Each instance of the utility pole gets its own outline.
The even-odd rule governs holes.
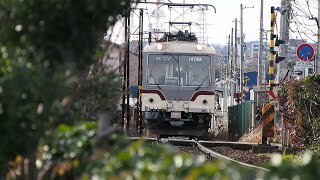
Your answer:
[[[287,58],[288,45],[289,33],[289,25],[288,21],[289,17],[289,13],[285,13],[287,14],[281,15],[280,24],[280,39],[286,41],[286,43],[279,46],[279,56],[283,56]],[[281,71],[284,67],[287,68],[286,63],[288,63],[284,61],[280,61],[277,65],[277,73],[276,84],[280,84],[281,82]],[[291,0],[289,1],[285,0],[281,0],[281,7],[285,9],[289,12],[289,11]]]
[[[238,31],[237,25],[238,21],[237,23],[237,18],[235,18],[235,22],[234,37],[234,71],[236,75],[236,77],[237,77],[238,71],[238,41],[237,43],[238,35],[237,37]],[[235,82],[237,82],[237,78],[235,80]]]
[[[253,6],[251,7],[243,7],[243,4],[240,4],[240,88],[241,98],[243,102],[243,94],[241,93],[244,93],[243,84],[244,86],[243,79],[243,69],[244,53],[243,45],[244,43],[243,26],[243,9],[248,8],[254,8]]]
[[[265,1],[261,0],[260,9],[260,21],[259,38],[259,45],[258,60],[258,64],[257,81],[257,85],[261,90],[262,78],[262,65],[263,47],[263,31],[264,33],[263,24],[263,6],[264,2]],[[259,106],[260,93],[258,92],[256,97],[257,101],[257,105]]]
[[[231,77],[231,66],[232,68],[231,64],[230,59],[231,61],[230,54],[231,54],[230,51],[230,44],[231,40],[230,39],[231,35],[228,35],[228,39],[227,50],[227,61],[226,76],[226,80],[230,81],[229,80]]]
[[[125,128],[124,130],[125,124],[124,120],[125,118],[125,108],[126,108],[125,104],[126,94],[126,61],[123,55],[122,51],[120,51],[120,55],[119,56],[121,61],[120,61],[122,64],[121,73],[122,71],[122,102],[121,107],[122,111],[121,122],[121,128],[122,132],[125,132]],[[125,27],[127,23],[126,17],[125,18]],[[125,35],[127,32],[128,31],[125,31]]]
[[[244,58],[243,45],[244,40],[243,39],[243,6],[244,5],[240,4],[240,86],[241,100],[243,96],[242,92],[243,94],[243,62]]]
[[[143,121],[142,116],[142,103],[141,99],[142,87],[142,64],[143,56],[142,52],[143,48],[143,9],[140,9],[139,24],[139,55],[138,72],[138,91],[137,104],[138,116],[139,130],[139,134],[141,137],[143,132],[142,121]]]
[[[231,89],[230,87],[231,91],[231,101],[230,105],[232,106],[234,105],[234,101],[235,85],[236,80],[235,71],[231,68],[235,66],[233,59],[234,50],[233,45],[233,32],[234,34],[233,28],[231,28],[230,47],[231,48],[230,51],[230,79],[231,79],[230,83]]]
[[[129,115],[128,113],[128,109],[130,110],[129,104],[128,101],[128,94],[129,96],[128,89],[129,76],[128,73],[129,73],[128,69],[129,63],[128,65],[129,59],[129,35],[128,26],[130,19],[129,10],[130,12],[129,8],[126,10],[124,26],[125,24],[124,31],[125,35],[124,52],[123,69],[123,73],[122,96],[122,127],[124,132],[127,133],[128,133],[128,128],[127,130],[128,124],[128,119]],[[124,119],[127,119],[127,124],[125,123]],[[122,54],[120,57],[122,58]]]
[[[268,62],[264,61],[263,62],[263,79],[265,84],[267,83],[266,75],[267,73],[267,68],[266,63]],[[265,36],[263,40],[264,41],[266,42],[262,42],[266,45],[267,45],[268,39],[268,33],[271,31],[269,30],[265,30],[264,32],[264,36]],[[266,53],[267,49],[269,52],[269,47],[267,46],[263,46],[263,51],[262,56],[266,58],[267,56],[267,51]],[[263,86],[265,87],[267,86]]]
[[[318,16],[317,20],[318,30],[317,35],[318,39],[317,44],[317,58],[315,60],[315,73],[320,73],[319,61],[320,59],[320,0],[318,0]]]
[[[127,26],[128,27],[124,30],[127,32],[126,35],[126,53],[125,57],[126,65],[126,101],[126,117],[127,123],[126,130],[127,134],[129,133],[130,119],[130,102],[129,104],[130,96],[129,91],[130,87],[128,86],[130,86],[129,82],[130,78],[130,59],[129,61],[130,55],[130,51],[129,47],[130,43],[130,16],[131,12],[130,8],[128,8],[126,17],[127,21],[126,20]]]
[[[231,65],[230,62],[230,35],[228,35],[227,38],[228,38],[227,49],[227,61],[228,59],[227,64],[226,76],[229,80],[230,77],[230,73],[231,75],[230,70]]]

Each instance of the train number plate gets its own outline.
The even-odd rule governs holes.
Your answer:
[[[181,119],[181,112],[171,112],[171,118],[176,119]]]

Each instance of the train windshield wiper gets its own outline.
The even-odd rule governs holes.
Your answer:
[[[161,90],[161,88],[159,84],[157,83],[153,83],[153,85],[157,85],[158,89]],[[155,79],[151,73],[150,72],[150,77],[154,79]]]
[[[195,88],[195,90],[199,90],[199,89],[208,78],[209,77],[209,73],[206,77],[206,78],[203,79],[203,80],[197,88]]]
[[[156,84],[160,91],[161,89],[161,88],[158,83],[155,83],[155,86]]]

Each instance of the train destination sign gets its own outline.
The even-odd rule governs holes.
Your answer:
[[[297,49],[296,53],[298,57],[301,61],[309,61],[313,58],[314,54],[314,48],[309,44],[304,43],[304,44],[299,45]]]

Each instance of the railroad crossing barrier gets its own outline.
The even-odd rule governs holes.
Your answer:
[[[262,119],[263,123],[262,132],[262,145],[267,145],[267,138],[270,137],[274,137],[274,122],[275,114],[274,105],[270,103],[267,103],[262,109]]]

